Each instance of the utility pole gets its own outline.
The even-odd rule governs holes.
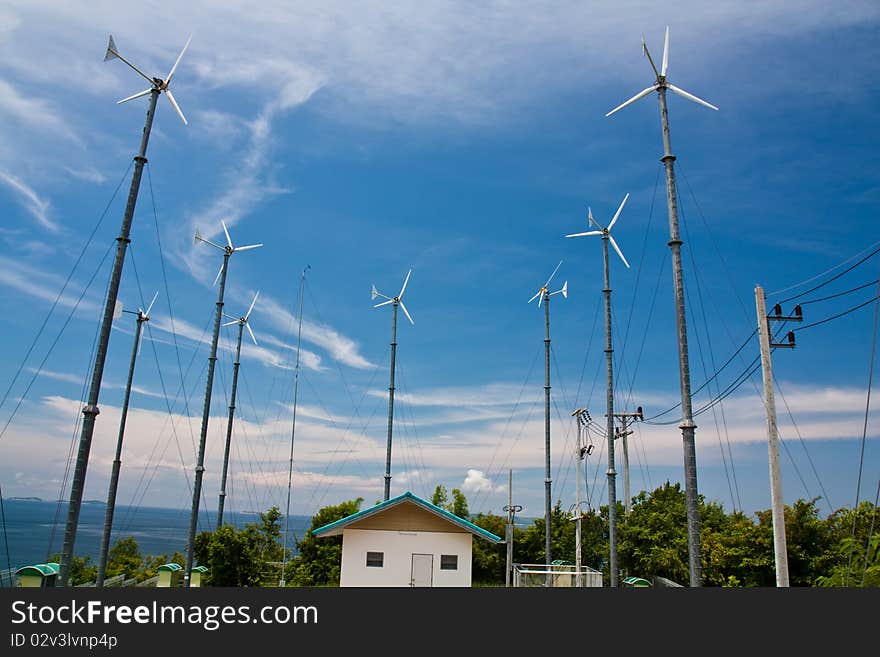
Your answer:
[[[117,494],[118,482],[121,466],[121,454],[136,360],[140,350],[141,338],[143,324],[149,320],[149,313],[158,295],[157,292],[146,311],[140,309],[136,312],[123,310],[122,312],[136,315],[136,327],[124,397],[122,408],[115,455],[112,467],[104,524],[98,562],[96,581],[96,588],[102,588],[104,584],[107,560]]]
[[[573,508],[573,519],[576,523],[576,537],[575,548],[576,570],[576,587],[583,587],[582,566],[582,523],[583,513],[581,509],[581,484],[580,471],[576,477],[576,502]],[[576,455],[579,462],[585,462],[585,456],[591,453],[593,445],[585,446],[582,437],[582,431],[591,420],[589,412],[586,408],[579,408],[571,413],[575,418],[577,434]]]
[[[512,504],[512,468],[509,472],[509,494],[508,505],[502,509],[507,512],[506,539],[506,550],[507,554],[506,561],[506,586],[510,588],[512,581],[514,530],[514,524],[515,514],[522,510],[522,506]]]
[[[615,439],[621,439],[623,451],[624,471],[625,514],[629,515],[631,508],[630,473],[627,436],[634,432],[627,429],[628,421],[631,420],[643,421],[643,415],[642,408],[638,407],[636,413],[616,413],[615,417],[621,419],[622,423],[622,428],[615,430]]]
[[[795,307],[793,316],[787,317],[782,316],[781,305],[775,304],[772,315],[766,315],[764,289],[756,285],[755,293],[760,351],[763,377],[764,405],[767,418],[769,463],[776,577],[776,587],[789,587],[789,577],[784,512],[784,503],[779,466],[779,457],[778,434],[771,357],[771,348],[795,348],[795,339],[793,331],[788,331],[786,343],[771,343],[769,327],[769,321],[802,321],[802,311],[800,305]]]

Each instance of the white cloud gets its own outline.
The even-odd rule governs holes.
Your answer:
[[[70,293],[58,295],[63,286],[63,282],[59,277],[24,264],[18,260],[14,260],[0,256],[0,285],[4,285],[34,297],[52,302],[58,301],[59,305],[73,308],[78,304],[79,311],[86,312],[93,312],[99,309],[98,303],[86,298],[79,300]],[[66,289],[72,291],[79,287],[75,284],[69,284]]]
[[[466,477],[461,487],[463,492],[469,493],[480,492],[489,492],[493,490],[493,485],[490,479],[488,479],[482,471],[474,469],[468,469]]]
[[[50,205],[49,201],[42,198],[30,187],[18,178],[4,171],[0,170],[0,182],[4,183],[14,192],[30,215],[41,225],[53,232],[57,232],[59,228],[58,224],[50,218]],[[2,95],[2,90],[0,90],[0,95]]]

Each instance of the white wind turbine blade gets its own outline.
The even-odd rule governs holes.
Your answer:
[[[152,88],[137,93],[118,101],[117,100],[117,104],[121,104],[138,98],[147,95],[152,92]]]
[[[249,323],[246,323],[245,326],[249,334],[255,345],[259,344],[258,343],[256,339],[253,331]]]
[[[402,301],[399,301],[400,306],[404,313],[407,317],[411,323],[414,326],[414,322]]]
[[[216,276],[212,284],[212,286],[216,286],[223,272],[224,267],[225,263],[222,263],[220,267]]]
[[[593,226],[594,224],[597,228],[601,230],[601,226],[595,220],[592,214],[591,208],[592,207],[588,206],[588,226]]]
[[[227,242],[228,246],[230,249],[234,249],[231,239],[224,221],[221,220],[221,225],[223,229]]]
[[[647,58],[656,76],[659,80],[660,75],[657,70],[646,44],[644,37],[643,35],[642,38],[643,53]]]
[[[259,296],[259,292],[258,290],[245,316],[246,321],[249,317],[252,311]]]
[[[210,245],[222,251],[225,251],[224,247],[221,246],[215,243],[214,242],[203,237],[197,229],[194,238],[194,242],[200,241]]]
[[[606,118],[632,103],[640,99],[648,94],[653,91],[659,88],[659,85],[655,84],[650,87],[645,89],[637,94],[614,109],[609,112],[605,115]]]
[[[667,87],[674,92],[692,101],[702,105],[706,107],[717,111],[719,108],[698,97],[675,86],[671,84],[667,83]]]
[[[136,358],[139,358],[141,353],[144,337],[145,336],[141,335],[138,341],[138,344]]]
[[[150,312],[158,297],[159,292],[157,291],[154,295],[154,296],[147,308],[147,309],[143,314],[147,317],[149,317],[150,313]]]
[[[165,80],[165,88],[169,85],[178,65],[179,64],[184,53],[188,47],[191,41],[192,35],[190,35],[187,41],[174,64],[170,70]]]
[[[562,259],[560,261],[556,267],[553,272],[547,280],[543,287],[545,289],[548,287],[550,282],[557,272],[560,267],[562,263]]]
[[[618,219],[627,200],[629,196],[629,193],[627,193],[614,216],[612,220],[608,225],[607,230],[610,231],[615,224]]]
[[[408,283],[411,273],[412,270],[410,269],[407,274],[398,297],[398,299],[402,298],[403,295],[406,287]]]
[[[236,247],[232,250],[235,252],[244,251],[253,249],[258,248],[263,246],[263,242],[258,244],[249,245],[238,247]]]
[[[388,300],[374,305],[374,309],[394,302],[394,299],[390,299]]]
[[[631,268],[629,264],[625,258],[622,252],[611,235],[609,235],[609,240],[611,244],[626,266],[627,268]]]
[[[182,121],[184,125],[188,125],[187,121],[179,106],[173,96],[170,90],[166,88],[164,91],[168,99],[171,103],[177,113]]]
[[[602,231],[589,231],[585,232],[572,234],[569,234],[564,237],[568,238],[586,236],[603,235]]]
[[[546,294],[546,290],[542,289],[538,300],[538,304],[537,307],[540,308],[545,298]]]
[[[222,324],[223,327],[232,325],[237,324],[241,321],[237,319],[233,320],[235,321],[230,321]]]
[[[666,28],[663,53],[661,69],[660,75],[665,78],[668,66],[669,35],[669,27],[667,26]]]
[[[540,289],[532,298],[531,297],[527,303],[531,303],[533,301],[537,298],[543,293],[543,289]]]

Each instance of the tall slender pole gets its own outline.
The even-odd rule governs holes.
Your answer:
[[[393,418],[393,411],[395,383],[396,349],[397,345],[396,336],[398,301],[396,300],[392,303],[393,311],[390,376],[389,393],[388,422],[387,435],[386,462],[384,480],[384,500],[388,500],[390,496],[391,466],[392,442]]]
[[[102,588],[104,584],[109,546],[111,534],[117,494],[118,482],[121,466],[121,454],[133,378],[142,330],[143,323],[149,320],[147,316],[138,311],[137,315],[135,335],[122,408],[114,461],[113,461],[103,530],[98,562],[96,581],[96,588]]]
[[[548,586],[552,586],[552,579],[550,569],[552,560],[551,551],[551,485],[550,422],[550,333],[549,312],[550,296],[549,292],[544,292],[545,312],[545,409],[545,563],[548,568]]]
[[[760,351],[763,379],[764,403],[767,418],[769,462],[775,563],[777,587],[789,587],[789,577],[784,512],[784,505],[779,465],[779,455],[778,434],[772,368],[769,327],[765,307],[765,297],[763,287],[755,286],[755,293]]]
[[[237,389],[237,382],[240,364],[240,356],[243,333],[245,322],[239,319],[238,326],[238,332],[235,359],[233,366],[233,373],[230,402],[229,407],[223,464],[221,478],[221,485],[219,495],[217,522],[218,530],[223,524],[223,520],[226,491],[227,476],[233,424]]]
[[[513,557],[513,529],[512,518],[513,514],[512,491],[512,469],[509,469],[508,494],[508,504],[506,509],[508,513],[506,529],[506,559],[505,582],[507,587],[511,586],[512,565]]]
[[[628,515],[631,509],[630,471],[628,451],[628,436],[630,432],[627,428],[627,418],[625,415],[622,420],[622,428],[620,434],[623,450],[624,472],[624,491],[625,501],[624,499],[625,514]]]
[[[216,304],[215,316],[211,347],[208,365],[206,386],[197,459],[194,478],[192,506],[187,547],[186,564],[183,586],[189,588],[194,559],[194,545],[196,533],[204,467],[204,458],[211,402],[214,373],[217,357],[217,351],[228,265],[232,249],[225,250],[220,276],[218,298]]]
[[[582,524],[581,497],[581,483],[579,473],[576,476],[576,505],[575,503],[576,523],[575,557],[576,563],[576,587],[582,587]],[[574,419],[576,424],[577,437],[576,446],[576,456],[579,462],[583,457],[584,451],[582,445],[582,423],[579,415],[576,415]]]
[[[675,157],[671,152],[665,84],[657,88],[660,108],[664,154],[661,160],[665,166],[670,235],[669,245],[671,252],[678,346],[682,414],[681,428],[683,447],[688,538],[690,587],[702,586],[702,573],[695,441],[695,424],[693,420],[683,278],[681,256],[681,241],[679,231],[674,166]]]
[[[611,316],[611,296],[608,248],[609,235],[606,230],[602,237],[603,250],[604,284],[603,294],[605,299],[605,332],[606,342],[605,346],[606,364],[606,427],[608,451],[607,483],[608,487],[609,557],[609,579],[611,587],[618,587],[618,559],[616,513],[617,508],[614,433],[613,367],[612,325]]]
[[[100,411],[98,405],[101,385],[126,251],[144,165],[147,161],[146,152],[160,89],[154,86],[151,93],[139,151],[136,157],[129,195],[117,241],[117,247],[107,293],[97,346],[95,360],[87,402],[84,408],[79,446],[73,475],[63,547],[59,567],[59,582],[62,587],[68,585],[90,451],[96,418]]]
[[[293,464],[295,431],[297,414],[298,384],[300,365],[300,352],[303,312],[303,303],[305,279],[305,272],[310,268],[310,264],[302,271],[300,289],[298,330],[297,339],[297,350],[294,379],[293,406],[293,417],[292,421],[287,494],[284,535],[282,550],[282,560],[281,575],[279,584],[282,588],[286,586],[284,570],[285,571],[288,537]]]

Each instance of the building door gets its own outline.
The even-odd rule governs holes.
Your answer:
[[[415,587],[431,587],[433,574],[433,554],[412,554],[411,579],[410,586]]]

